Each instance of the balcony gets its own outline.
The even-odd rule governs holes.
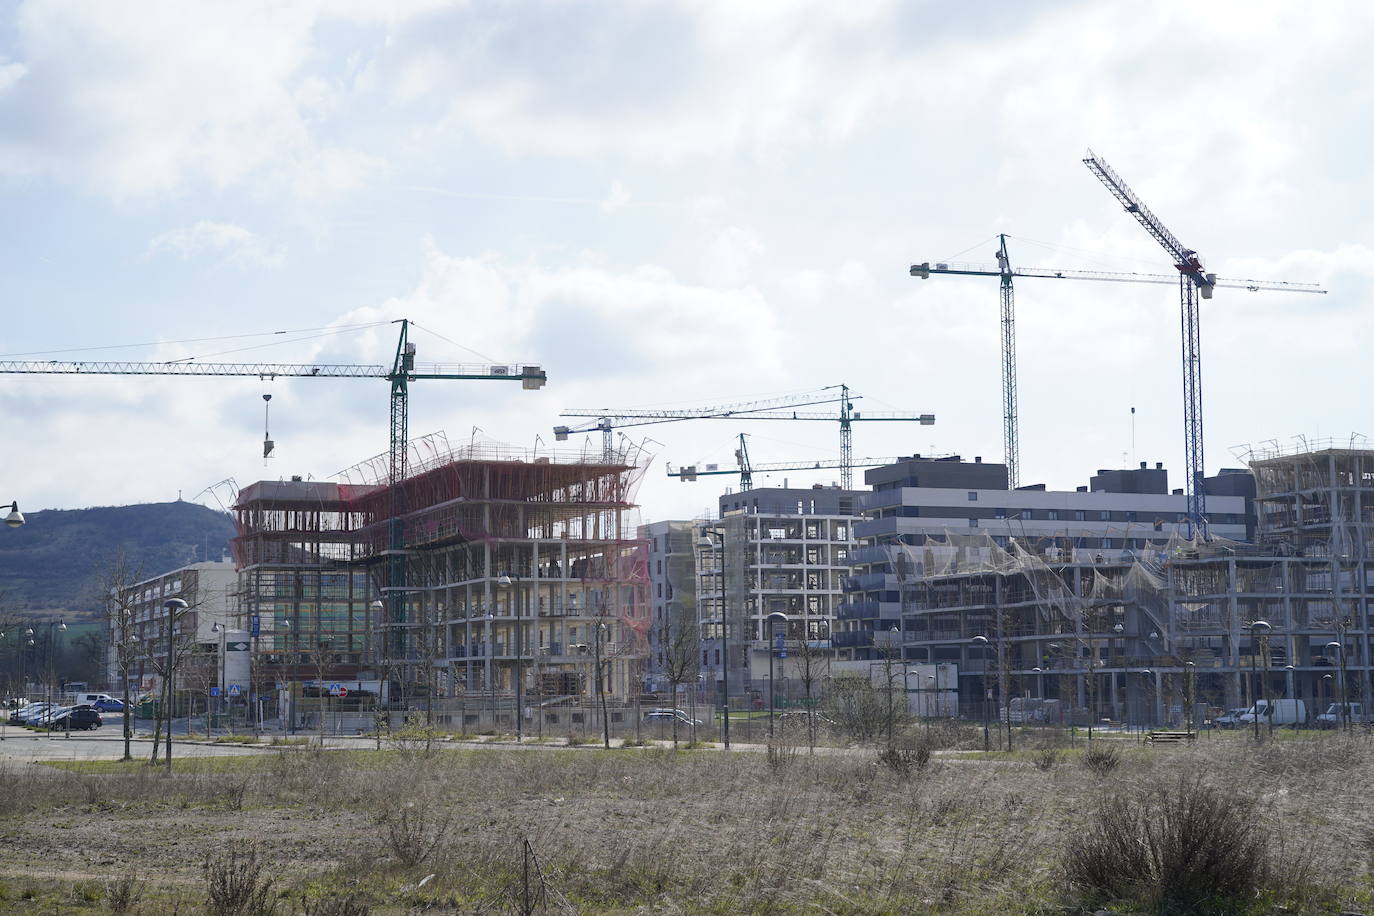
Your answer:
[[[880,603],[876,601],[846,601],[839,605],[836,612],[837,619],[844,620],[855,620],[876,619],[880,613]]]
[[[873,632],[868,630],[861,630],[857,631],[832,633],[832,642],[835,648],[848,648],[869,647],[873,646]]]

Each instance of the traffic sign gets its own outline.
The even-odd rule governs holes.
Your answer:
[[[250,635],[257,638],[261,633],[261,620],[260,615],[254,614],[250,616]]]
[[[230,684],[228,690],[228,695],[232,697],[237,697],[241,695],[242,687],[238,684]]]
[[[221,691],[220,687],[216,686],[212,686],[210,689],[210,697],[217,697],[221,695]]]

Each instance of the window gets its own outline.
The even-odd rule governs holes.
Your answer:
[[[1101,521],[1111,521],[1111,512],[1107,510],[1103,510],[1099,513],[1099,517]]]
[[[968,491],[967,496],[968,501],[977,501],[978,495],[976,491]]]
[[[1128,511],[1126,514],[1126,522],[1137,522],[1137,513],[1133,511]]]
[[[968,518],[969,527],[979,527],[979,520],[976,518]]]
[[[1086,521],[1086,510],[1075,510],[1074,517],[1076,521]]]
[[[994,510],[996,519],[1005,519],[1007,516],[1007,510],[1004,508],[998,508]]]
[[[1047,520],[1059,520],[1059,511],[1055,509],[1047,510]]]

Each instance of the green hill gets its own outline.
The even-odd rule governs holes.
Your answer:
[[[99,612],[93,600],[100,580],[121,550],[131,567],[148,578],[199,560],[221,558],[235,529],[230,515],[194,503],[177,502],[26,513],[26,524],[18,529],[0,529],[0,610],[26,615],[53,611],[78,616]]]

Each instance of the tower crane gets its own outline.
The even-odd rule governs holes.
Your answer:
[[[595,410],[574,408],[559,414],[564,417],[592,417],[596,419],[574,426],[553,426],[556,441],[567,441],[571,435],[599,430],[603,440],[603,455],[609,458],[613,451],[613,431],[618,428],[647,425],[693,419],[728,419],[736,414],[789,407],[836,403],[839,399],[826,394],[839,386],[830,386],[814,391],[771,399],[710,407],[680,410],[633,409],[627,410]]]
[[[1083,162],[1123,206],[1146,230],[1173,260],[1176,267],[1182,317],[1182,357],[1184,400],[1185,466],[1188,530],[1189,536],[1208,537],[1205,503],[1203,418],[1202,409],[1199,297],[1211,300],[1215,287],[1234,283],[1224,283],[1203,267],[1197,252],[1183,245],[1144,204],[1106,162],[1089,149]],[[1254,289],[1281,289],[1297,292],[1326,293],[1315,284],[1254,285]]]
[[[669,465],[666,476],[676,477],[683,483],[694,482],[701,476],[729,475],[739,475],[741,492],[753,489],[752,476],[754,472],[799,471],[838,468],[842,467],[842,461],[833,460],[780,462],[760,464],[752,464],[747,449],[747,434],[740,433],[740,445],[734,453],[739,467],[722,469],[711,465],[701,468],[694,465],[682,466],[675,471]],[[874,467],[898,463],[903,458],[899,457],[882,458],[861,458],[851,460],[851,467]]]
[[[381,378],[390,382],[390,430],[388,472],[391,502],[388,535],[389,552],[386,581],[381,590],[387,598],[388,618],[392,636],[388,643],[396,658],[401,656],[404,618],[403,598],[406,578],[402,518],[406,508],[400,482],[406,477],[408,433],[408,385],[415,380],[519,381],[527,391],[544,387],[548,376],[538,365],[429,365],[416,367],[416,346],[408,340],[409,319],[397,319],[400,329],[393,365],[246,363],[214,363],[190,361],[140,362],[0,361],[0,374],[211,376],[322,378]]]
[[[560,417],[596,417],[596,421],[579,430],[555,426],[555,435],[561,441],[573,432],[601,429],[608,449],[610,430],[616,427],[642,425],[688,419],[717,419],[763,421],[839,421],[841,442],[841,484],[844,489],[852,489],[852,423],[860,421],[908,421],[931,426],[936,421],[933,414],[886,412],[861,412],[854,409],[853,402],[863,396],[851,394],[848,385],[842,384],[825,388],[821,392],[839,390],[839,397],[823,401],[813,400],[794,404],[761,402],[686,410],[642,410],[564,411]],[[788,409],[792,406],[818,405],[822,403],[839,403],[839,413]]]
[[[1004,454],[1010,489],[1019,486],[1019,419],[1013,277],[1024,277],[1174,285],[1179,279],[1172,275],[1128,272],[1111,272],[1019,267],[1011,267],[1005,234],[999,234],[995,265],[987,265],[926,262],[910,266],[910,276],[927,279],[933,274],[998,277],[1000,281]],[[1315,285],[1270,281],[1223,279],[1212,276],[1211,286],[1263,290],[1280,290],[1321,293],[1325,291]],[[1203,296],[1210,299],[1210,288]]]

